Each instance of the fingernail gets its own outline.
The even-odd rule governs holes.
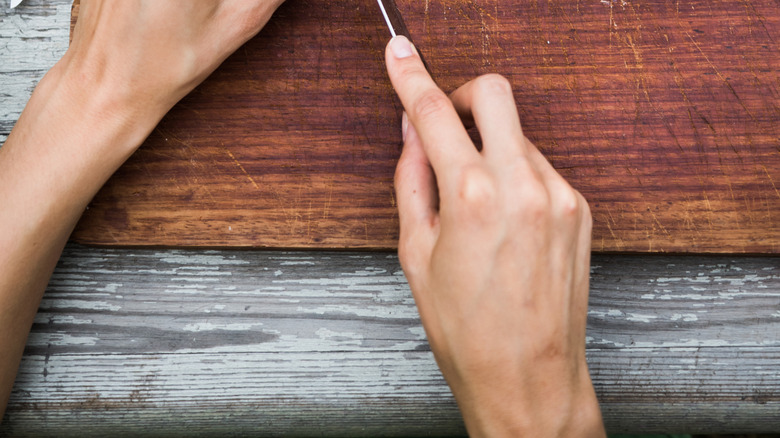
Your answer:
[[[407,114],[404,110],[402,117],[402,138],[405,143],[407,135],[408,127],[409,123]]]
[[[396,58],[401,59],[409,57],[413,55],[413,50],[410,41],[405,37],[400,35],[393,38],[391,42],[391,49],[393,54]]]

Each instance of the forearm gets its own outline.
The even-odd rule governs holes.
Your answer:
[[[140,144],[160,117],[162,109],[141,113],[112,93],[109,85],[68,64],[67,55],[40,83],[0,153],[0,247],[0,352],[0,418],[6,405],[30,327],[44,290],[69,235],[89,201],[108,178]]]

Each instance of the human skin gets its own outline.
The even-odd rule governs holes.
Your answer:
[[[585,361],[585,339],[592,219],[587,203],[554,169],[533,144],[524,136],[509,81],[498,75],[485,75],[466,84],[447,97],[432,81],[415,50],[404,37],[397,37],[389,43],[386,55],[389,76],[407,112],[404,116],[404,148],[394,176],[401,224],[399,257],[413,294],[435,358],[456,399],[470,436],[605,437],[598,404]],[[480,152],[472,142],[461,119],[477,125],[484,145]]]
[[[0,153],[0,307],[0,418],[4,412],[29,331],[44,290],[69,235],[90,200],[107,179],[138,147],[170,108],[210,74],[223,60],[260,30],[283,0],[126,0],[116,1],[82,0],[79,19],[72,43],[64,56],[42,79]]]
[[[468,83],[448,98],[432,83],[415,53],[388,50],[387,65],[394,85],[408,111],[404,149],[396,175],[401,230],[400,255],[436,358],[457,399],[472,435],[603,436],[600,416],[583,355],[590,241],[590,216],[585,201],[555,172],[522,133],[508,83],[492,75]],[[0,417],[4,412],[28,333],[42,294],[68,237],[88,202],[114,171],[137,149],[161,118],[179,100],[210,74],[226,57],[261,29],[282,0],[83,0],[72,46],[40,83],[0,153],[0,357]],[[477,153],[460,119],[474,119],[482,134],[485,148]]]

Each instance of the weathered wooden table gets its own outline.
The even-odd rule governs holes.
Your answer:
[[[429,351],[409,290],[394,254],[378,253],[101,249],[69,245],[50,283],[31,336],[0,436],[210,435],[450,435],[464,433],[457,409]],[[775,257],[633,256],[594,256],[588,332],[588,359],[607,425],[611,431],[756,432],[780,430],[780,259]],[[38,80],[66,49],[70,6],[68,0],[28,0],[18,11],[0,5],[0,140],[4,141]]]

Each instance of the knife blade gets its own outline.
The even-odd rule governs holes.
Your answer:
[[[390,33],[393,38],[399,35],[405,36],[413,44],[413,40],[409,31],[405,24],[401,13],[396,4],[395,0],[377,0],[384,19],[389,29]],[[431,69],[423,57],[418,47],[415,45],[418,54],[426,70],[431,74]]]

